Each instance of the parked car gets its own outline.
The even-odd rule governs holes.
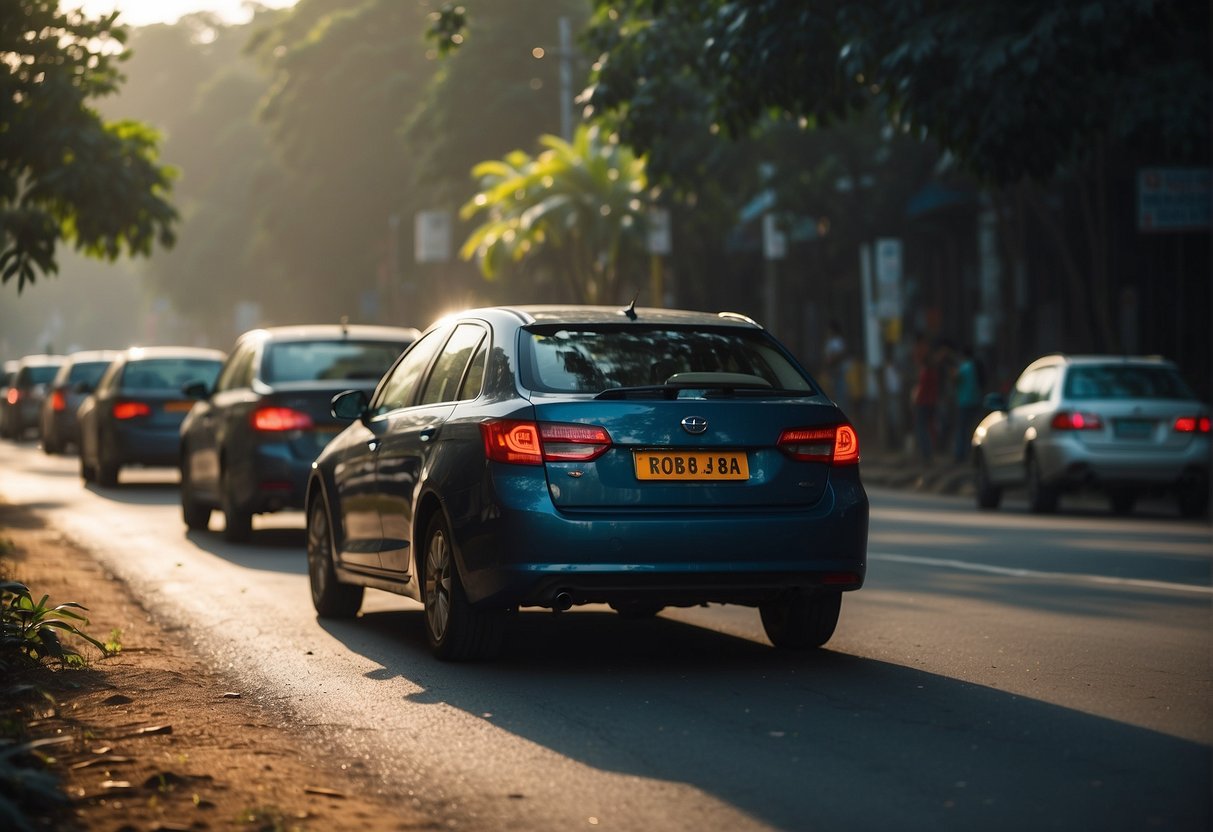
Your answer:
[[[206,529],[213,509],[224,512],[226,538],[237,542],[250,538],[254,514],[302,508],[310,465],[328,441],[345,426],[330,413],[330,401],[336,393],[354,388],[369,394],[393,362],[421,334],[414,328],[335,324],[265,328],[247,332],[237,340],[212,390],[201,386],[191,391],[201,399],[182,425],[180,440],[181,498],[184,521],[190,530]]]
[[[335,397],[332,411],[353,422],[317,457],[306,498],[308,567],[314,607],[322,617],[354,616],[369,585],[422,601],[427,638],[439,659],[490,657],[500,646],[506,613],[523,605],[565,610],[576,604],[607,603],[626,616],[652,616],[663,608],[716,602],[758,606],[767,635],[778,648],[822,646],[834,632],[844,591],[859,589],[864,582],[869,506],[859,475],[859,446],[854,428],[789,352],[759,325],[740,315],[651,309],[539,306],[470,310],[437,322],[403,355],[370,396],[356,390]]]
[[[129,349],[120,353],[101,377],[94,392],[85,398],[77,412],[80,428],[80,469],[83,480],[106,486],[116,485],[121,467],[129,465],[175,466],[178,458],[180,425],[195,402],[182,389],[192,384],[212,385],[226,356],[220,350],[167,346]]]
[[[977,505],[984,509],[998,508],[1005,487],[1026,485],[1029,507],[1034,512],[1055,512],[1062,493],[1091,487],[1106,492],[1114,514],[1129,514],[1140,495],[1150,492],[1173,493],[1183,516],[1196,516],[1207,510],[1209,498],[1210,408],[1198,400],[1172,362],[1156,357],[1132,357],[1047,355],[1031,363],[1018,378],[1008,398],[994,393],[985,399],[990,412],[977,427],[972,438]]]
[[[29,431],[40,431],[40,411],[48,386],[65,359],[62,355],[27,355],[18,360],[11,384],[6,390],[4,400],[0,404],[0,437],[20,439]]]
[[[79,424],[76,413],[84,398],[91,392],[118,352],[110,350],[78,351],[70,354],[58,370],[43,401],[40,420],[43,451],[48,454],[61,453],[69,447],[79,447]]]

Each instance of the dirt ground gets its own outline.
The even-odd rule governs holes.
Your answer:
[[[282,725],[282,714],[242,694],[239,685],[200,660],[178,634],[165,630],[143,609],[120,580],[105,572],[89,554],[23,508],[0,503],[0,556],[6,576],[27,583],[36,599],[49,593],[51,605],[75,600],[88,608],[86,632],[103,642],[115,636],[122,646],[118,654],[103,658],[93,646],[78,642],[89,661],[87,669],[37,670],[4,683],[32,682],[50,693],[54,700],[0,701],[0,718],[7,719],[17,707],[31,717],[29,736],[65,738],[47,749],[69,802],[61,808],[47,806],[34,820],[36,829],[137,831],[152,830],[408,830],[437,828],[408,807],[377,802],[355,762],[348,766],[308,742],[303,732]]]

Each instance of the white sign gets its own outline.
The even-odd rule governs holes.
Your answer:
[[[654,255],[668,255],[672,253],[671,230],[671,223],[669,211],[662,208],[651,208],[647,213],[647,228],[648,232],[647,241],[648,253]]]
[[[778,229],[775,214],[768,213],[763,216],[763,248],[765,260],[781,260],[786,256],[787,248],[787,242],[786,235]]]
[[[415,217],[415,258],[417,263],[438,263],[450,261],[452,229],[451,214],[445,211],[419,211]]]
[[[883,238],[876,241],[875,271],[876,275],[876,305],[877,317],[883,320],[899,319],[902,314],[902,240],[894,238]]]
[[[1143,232],[1205,231],[1210,228],[1213,202],[1213,177],[1209,168],[1154,168],[1139,170],[1137,188],[1138,229]]]

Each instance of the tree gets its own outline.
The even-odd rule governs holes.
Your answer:
[[[171,246],[176,213],[168,200],[173,171],[157,162],[157,134],[134,120],[105,122],[89,102],[115,92],[123,80],[117,66],[125,57],[126,29],[116,24],[117,12],[94,20],[77,11],[61,12],[51,0],[16,0],[0,5],[0,195],[0,282],[16,279],[19,292],[40,275],[57,273],[56,245],[66,241],[88,255],[112,260],[123,254],[148,255],[154,243]]]
[[[465,259],[478,258],[485,277],[496,277],[510,264],[542,255],[556,266],[556,270],[574,301],[594,303],[621,302],[622,272],[619,267],[639,226],[647,184],[643,160],[596,127],[579,126],[571,143],[550,134],[539,139],[545,150],[533,158],[519,149],[497,161],[484,161],[473,170],[483,189],[460,210],[465,220],[483,212],[488,218],[465,242],[460,253]]]

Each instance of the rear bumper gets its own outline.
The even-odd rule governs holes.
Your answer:
[[[469,601],[491,605],[558,606],[557,597],[563,594],[573,603],[638,601],[673,606],[687,606],[710,602],[757,604],[794,592],[860,589],[865,578],[869,509],[867,497],[857,480],[829,487],[820,502],[809,508],[731,511],[622,509],[609,512],[558,512],[544,493],[514,505],[498,504],[495,518],[465,517],[453,528]]]
[[[294,454],[288,443],[266,443],[256,446],[245,464],[233,465],[232,470],[235,480],[232,484],[235,500],[242,510],[256,514],[304,508],[307,482],[311,471],[312,458],[305,459]]]
[[[177,467],[179,459],[179,437],[177,429],[154,429],[126,427],[114,431],[112,452],[102,452],[103,457],[121,465],[169,466]]]
[[[1207,438],[1191,441],[1184,449],[1152,451],[1148,449],[1115,452],[1103,450],[1093,451],[1076,442],[1041,444],[1036,447],[1045,479],[1059,486],[1073,489],[1086,487],[1097,488],[1127,487],[1160,489],[1185,487],[1209,482],[1210,446]]]

